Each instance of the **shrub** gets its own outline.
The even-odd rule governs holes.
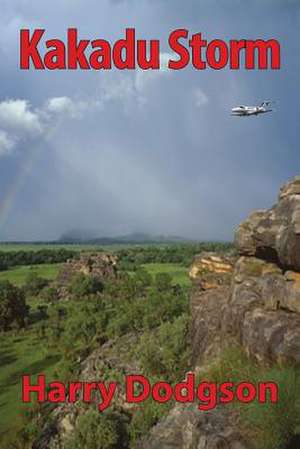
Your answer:
[[[144,268],[138,268],[135,273],[135,278],[137,282],[138,283],[139,283],[142,288],[143,288],[151,286],[152,282],[152,278],[151,274],[147,272]]]
[[[97,279],[93,277],[82,274],[77,274],[79,275],[74,276],[70,283],[69,290],[72,295],[76,298],[79,299],[85,296],[99,292],[103,290],[103,284]]]
[[[245,429],[250,433],[256,443],[256,448],[272,449],[276,448],[280,449],[286,448],[296,429],[300,422],[300,407],[297,403],[300,396],[300,389],[299,374],[292,367],[280,368],[276,367],[268,371],[267,377],[277,384],[279,389],[279,401],[275,404],[269,403],[261,404],[256,401],[252,402],[243,411],[242,418]],[[260,382],[259,377],[255,381]]]
[[[172,277],[167,273],[157,273],[155,277],[155,284],[158,291],[164,292],[169,290],[172,284]]]
[[[2,281],[0,284],[0,331],[3,330],[5,331],[10,329],[15,326],[19,327],[23,327],[25,323],[25,319],[28,315],[28,308],[26,304],[22,290],[16,287],[7,281]]]
[[[128,447],[127,428],[126,429],[127,423],[123,416],[115,412],[107,412],[99,413],[99,411],[91,410],[78,418],[78,422],[73,436],[69,441],[67,445],[67,449],[122,449]]]
[[[171,401],[164,404],[160,404],[155,401],[152,398],[139,405],[139,407],[134,411],[131,422],[129,427],[130,441],[130,448],[134,449],[138,447],[138,444],[142,437],[146,435],[149,431],[170,409],[172,405]]]
[[[206,377],[213,381],[221,383],[225,380],[236,384],[246,380],[256,385],[260,382],[272,381],[277,383],[279,390],[279,400],[276,404],[268,402],[264,404],[260,403],[256,400],[246,405],[238,403],[232,405],[239,408],[240,422],[244,432],[254,443],[254,449],[282,449],[286,447],[295,432],[297,427],[300,423],[300,406],[299,402],[300,392],[300,376],[299,370],[291,366],[282,366],[266,367],[256,364],[252,359],[248,358],[241,348],[236,345],[225,350],[221,356],[220,360],[206,373]]]
[[[187,315],[182,315],[171,322],[163,323],[155,333],[147,332],[142,337],[137,352],[139,358],[144,372],[148,375],[163,375],[166,380],[173,380],[180,379],[188,369],[189,356],[188,349],[188,326],[189,320]]]
[[[26,279],[24,287],[23,287],[26,294],[26,295],[31,296],[37,296],[41,291],[43,289],[48,285],[48,280],[45,279],[37,275],[37,273],[33,272],[29,273]]]
[[[54,303],[58,301],[59,297],[57,289],[54,287],[46,287],[41,291],[40,296],[42,299],[48,303]]]

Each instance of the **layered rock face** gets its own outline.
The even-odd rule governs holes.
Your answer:
[[[300,363],[300,177],[296,177],[282,187],[279,196],[278,203],[269,210],[251,214],[237,229],[235,239],[236,245],[241,257],[236,264],[233,281],[229,312],[227,319],[227,331],[231,320],[231,329],[240,339],[245,348],[259,360],[284,361],[291,361],[295,363]]]
[[[236,264],[228,307],[224,316],[224,331],[236,337],[250,355],[254,356],[257,360],[265,362],[287,362],[300,363],[300,321],[299,306],[300,302],[298,273],[289,271],[285,272],[275,264],[252,257],[242,256]]]
[[[300,177],[296,177],[281,188],[278,203],[269,210],[253,212],[238,228],[234,237],[239,257],[235,260],[210,254],[203,254],[195,258],[189,275],[196,282],[191,297],[191,311],[192,321],[191,332],[193,369],[200,372],[217,359],[220,352],[234,341],[239,342],[248,354],[265,364],[291,362],[295,365],[300,365]],[[225,406],[219,406],[212,412],[201,412],[194,407],[180,406],[175,407],[166,418],[153,428],[148,438],[143,442],[142,449],[168,449],[172,447],[179,449],[239,449],[252,447],[252,441],[245,441],[231,410]]]
[[[112,278],[116,276],[116,272],[117,258],[110,254],[98,254],[89,254],[83,255],[78,259],[71,259],[66,262],[63,266],[58,276],[58,281],[62,286],[69,282],[74,275],[81,273],[88,276],[92,276],[101,280],[102,279]]]
[[[191,303],[193,322],[193,358],[195,363],[202,363],[208,353],[218,353],[222,345],[217,342],[225,343],[231,335],[244,346],[248,353],[265,362],[287,362],[300,363],[300,212],[300,177],[296,177],[281,188],[278,203],[269,210],[252,213],[236,230],[235,241],[239,257],[232,270],[227,269],[227,279],[218,267],[233,265],[227,259],[219,260],[217,265],[210,264],[215,280],[216,289],[202,291],[206,284],[200,282],[202,289],[196,288],[192,296]],[[206,255],[196,259],[190,273],[192,273],[208,259]]]
[[[228,284],[231,278],[235,261],[235,257],[223,256],[217,255],[213,253],[205,252],[200,255],[195,257],[189,273],[190,278],[199,286],[206,290],[219,287],[219,286]]]

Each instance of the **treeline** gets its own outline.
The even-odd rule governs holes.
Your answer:
[[[226,252],[232,250],[233,250],[233,244],[226,242],[199,242],[201,243],[179,244],[174,244],[166,246],[162,246],[132,247],[120,250],[117,253],[120,263],[120,267],[125,270],[129,270],[134,271],[143,264],[152,263],[176,263],[184,266],[188,266],[192,263],[193,257],[201,252],[206,251]]]
[[[0,271],[4,271],[14,266],[27,265],[48,264],[61,263],[65,262],[69,259],[75,257],[79,252],[62,248],[60,249],[43,249],[36,251],[23,251],[0,252]]]

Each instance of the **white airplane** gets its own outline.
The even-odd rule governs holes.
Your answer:
[[[269,108],[272,102],[270,101],[264,101],[258,106],[248,106],[242,105],[231,109],[231,115],[240,117],[257,115],[269,112],[272,112],[273,109]]]

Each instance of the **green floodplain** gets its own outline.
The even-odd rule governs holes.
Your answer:
[[[60,361],[61,355],[53,349],[49,349],[45,344],[45,340],[37,334],[36,329],[39,323],[30,324],[26,329],[18,331],[11,331],[0,334],[0,364],[1,368],[0,375],[0,440],[9,441],[23,425],[23,414],[24,406],[21,401],[21,375],[28,374],[35,376],[39,373],[45,373],[48,379],[53,378],[56,367]],[[81,252],[93,252],[97,251],[114,252],[137,246],[141,251],[150,245],[110,245],[106,246],[94,245],[66,244],[13,244],[1,243],[0,248],[0,254],[5,253],[25,251],[30,252],[34,251],[66,249]],[[0,281],[8,281],[14,285],[22,288],[26,283],[29,276],[33,274],[50,281],[55,280],[62,265],[61,263],[44,263],[42,264],[13,266],[4,271],[0,271]],[[188,287],[190,283],[188,276],[188,267],[178,263],[148,263],[140,265],[149,273],[154,276],[160,273],[166,273],[170,275],[173,283]],[[33,314],[44,301],[37,297],[32,297],[27,300]],[[160,249],[166,245],[154,245]]]

